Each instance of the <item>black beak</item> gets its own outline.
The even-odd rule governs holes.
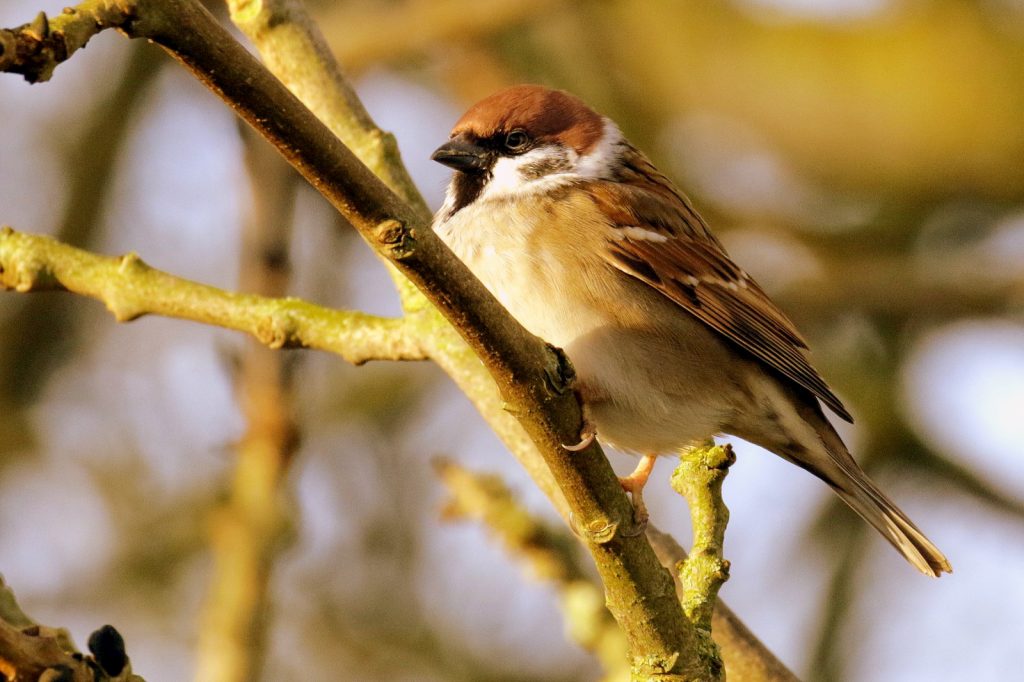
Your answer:
[[[470,172],[487,170],[491,162],[489,153],[486,149],[467,140],[461,136],[457,136],[440,147],[431,155],[431,159],[458,171]]]

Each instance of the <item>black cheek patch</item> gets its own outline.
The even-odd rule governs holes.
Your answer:
[[[570,163],[565,153],[554,153],[545,157],[524,165],[519,170],[520,174],[523,179],[528,181],[535,180],[554,173],[563,172],[570,170]]]

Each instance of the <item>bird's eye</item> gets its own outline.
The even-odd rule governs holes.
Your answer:
[[[504,145],[507,150],[511,152],[521,152],[526,149],[530,142],[529,136],[522,130],[515,130],[508,132],[505,138]]]

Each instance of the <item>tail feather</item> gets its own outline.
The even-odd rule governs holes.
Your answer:
[[[952,573],[951,564],[943,554],[917,527],[868,477],[851,455],[839,436],[823,414],[815,400],[795,401],[799,416],[818,433],[820,447],[808,447],[791,450],[784,455],[798,465],[807,469],[828,483],[853,510],[876,529],[913,565],[926,575],[938,578],[943,572]]]
[[[944,555],[910,520],[904,513],[876,487],[859,468],[853,471],[841,466],[847,475],[842,482],[834,486],[837,493],[854,511],[875,528],[913,565],[926,575],[938,577],[944,572],[952,572],[952,567]]]

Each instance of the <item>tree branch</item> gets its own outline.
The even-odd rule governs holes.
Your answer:
[[[510,554],[523,560],[538,578],[554,583],[560,594],[569,632],[580,645],[597,656],[605,669],[605,682],[629,679],[629,670],[623,667],[623,650],[625,643],[613,620],[601,601],[599,589],[588,580],[572,548],[576,544],[564,530],[560,533],[524,511],[503,482],[496,476],[477,474],[442,459],[436,465],[451,497],[444,509],[446,517],[467,518],[485,524],[499,539]],[[796,676],[774,656],[721,600],[716,600],[712,620],[714,642],[723,650],[726,678],[745,682],[798,682]],[[687,560],[687,554],[670,535],[648,526],[647,535],[663,565],[676,566]],[[677,572],[677,595],[683,600],[684,589]]]
[[[128,1],[121,3],[108,0],[87,0],[74,7],[68,7],[58,16],[51,18],[41,11],[33,21],[12,29],[0,29],[0,70],[22,74],[28,82],[33,83],[49,80],[55,68],[79,49],[85,46],[94,35],[107,28],[123,26],[135,9],[134,3]]]
[[[336,138],[275,79],[252,63],[249,54],[235,44],[201,7],[184,0],[176,0],[157,7],[141,1],[139,16],[127,29],[130,34],[152,39],[169,51],[279,149],[285,156],[345,217],[377,251],[408,277],[462,334],[493,375],[508,409],[518,416],[549,466],[584,534],[606,586],[609,606],[630,640],[632,660],[639,675],[694,675],[697,663],[689,655],[694,635],[675,601],[669,574],[660,566],[644,536],[618,533],[632,520],[632,510],[606,458],[596,443],[582,453],[567,453],[560,444],[575,441],[582,428],[581,408],[571,388],[573,376],[565,357],[522,329],[433,233],[424,217],[405,205],[365,168]]]
[[[712,636],[724,654],[727,679],[747,682],[798,682],[798,678],[763,644],[722,600],[717,599],[712,619]],[[673,537],[649,525],[646,533],[662,564],[668,566],[678,566],[689,556]],[[677,570],[675,576],[678,599],[683,600],[684,588]]]
[[[690,555],[677,566],[683,588],[682,603],[684,612],[697,631],[700,642],[700,656],[705,660],[707,668],[716,672],[715,679],[721,677],[723,669],[720,653],[711,636],[712,616],[720,587],[728,579],[729,563],[723,557],[724,537],[729,515],[721,494],[722,484],[729,468],[736,460],[730,445],[717,446],[710,444],[683,450],[671,480],[673,488],[687,499],[692,521],[693,541]]]
[[[9,587],[0,579],[0,677],[5,680],[38,680],[42,682],[144,682],[143,678],[132,673],[121,635],[112,627],[107,625],[94,632],[89,639],[90,656],[85,656],[75,647],[67,630],[39,625],[22,611]]]
[[[286,477],[299,444],[299,431],[294,414],[293,358],[250,341],[242,351],[235,382],[235,394],[246,422],[246,431],[235,447],[236,460],[228,496],[213,512],[210,525],[210,540],[214,563],[199,639],[196,681],[243,682],[260,679],[268,647],[266,635],[270,618],[269,582],[276,558],[284,546],[292,515],[286,492]],[[288,291],[291,216],[298,179],[281,158],[252,131],[240,124],[240,133],[246,148],[246,163],[254,198],[243,230],[240,269],[240,288],[271,297],[283,297]]]
[[[148,313],[205,323],[247,333],[271,348],[313,348],[332,352],[355,364],[376,360],[423,360],[425,356],[416,339],[402,320],[377,317],[359,312],[331,310],[293,298],[279,299],[229,292],[174,276],[148,266],[135,254],[113,257],[98,256],[58,242],[48,237],[18,233],[6,226],[0,229],[0,287],[24,293],[51,290],[66,290],[102,301],[118,321],[130,321]]]
[[[579,544],[565,531],[555,530],[525,511],[499,476],[474,473],[448,460],[440,459],[434,462],[437,473],[448,490],[449,496],[442,513],[446,519],[468,519],[482,524],[497,537],[508,553],[523,562],[537,579],[553,583],[558,592],[568,632],[582,647],[596,656],[604,669],[606,682],[623,682],[630,678],[625,639],[621,630],[605,606],[602,591],[592,581],[580,564],[575,550]]]

